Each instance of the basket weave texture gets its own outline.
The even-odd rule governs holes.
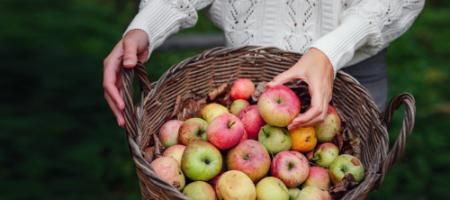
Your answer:
[[[143,156],[143,149],[149,146],[154,147],[154,158],[160,156],[163,150],[157,136],[159,129],[165,121],[171,117],[175,103],[180,96],[203,97],[211,90],[218,87],[223,83],[229,83],[239,78],[249,78],[255,82],[270,81],[273,77],[289,68],[298,61],[301,55],[296,53],[283,51],[275,48],[249,46],[235,49],[223,48],[214,48],[187,59],[173,66],[161,76],[157,82],[150,84],[144,67],[140,65],[132,70],[122,69],[122,79],[124,87],[126,131],[131,154],[134,161],[140,184],[142,199],[162,199],[167,200],[188,199],[180,191],[161,180],[157,176]],[[342,199],[363,199],[382,182],[388,170],[399,157],[405,148],[406,139],[411,133],[414,125],[415,109],[415,100],[411,94],[403,93],[398,95],[393,98],[384,113],[379,112],[373,100],[365,89],[351,76],[343,72],[339,71],[334,82],[332,103],[336,108],[346,126],[359,138],[361,145],[360,157],[366,170],[364,180],[354,188],[346,192]],[[404,105],[403,123],[397,139],[390,149],[388,131],[393,113],[400,105]],[[135,73],[138,77],[141,87],[140,99],[137,104],[133,100],[133,81]]]

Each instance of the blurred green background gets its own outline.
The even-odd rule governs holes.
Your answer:
[[[0,98],[0,199],[109,199],[139,199],[137,180],[124,135],[124,131],[116,126],[115,121],[104,100],[101,86],[102,74],[102,61],[118,39],[136,11],[136,1],[126,0],[72,0],[62,1],[40,0],[26,1],[2,0],[0,4],[0,81],[2,88]],[[390,172],[382,186],[370,195],[370,199],[450,199],[450,130],[450,2],[445,0],[429,0],[423,12],[410,30],[391,45],[388,51],[390,87],[390,96],[405,91],[413,93],[417,101],[416,129],[408,141],[406,153]],[[148,64],[151,80],[155,80],[169,67],[187,57],[199,53],[203,49],[156,51]],[[198,26],[179,34],[190,34],[210,32],[217,32],[202,12]],[[397,114],[393,133],[398,131],[401,117]]]

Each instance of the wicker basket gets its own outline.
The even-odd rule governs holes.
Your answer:
[[[172,113],[177,96],[186,94],[205,95],[210,90],[225,82],[231,82],[238,78],[249,78],[256,82],[269,81],[276,75],[290,67],[300,59],[300,54],[280,50],[275,48],[245,47],[236,49],[218,48],[210,49],[196,56],[187,59],[172,67],[155,83],[151,85],[143,66],[139,66],[132,70],[123,70],[124,95],[126,103],[125,113],[127,138],[140,182],[142,199],[165,199],[169,200],[182,199],[188,199],[183,194],[157,177],[143,156],[143,149],[149,145],[154,147],[154,157],[159,156],[163,150],[157,136],[159,128]],[[335,80],[332,101],[347,127],[361,140],[361,158],[366,170],[365,178],[359,185],[345,193],[342,199],[363,199],[382,182],[388,170],[397,159],[404,149],[406,142],[406,138],[410,135],[414,125],[415,109],[415,102],[413,97],[409,94],[404,93],[394,97],[388,106],[384,115],[378,112],[375,104],[367,92],[356,80],[346,73],[339,71]],[[393,112],[402,104],[405,108],[402,128],[398,138],[390,149],[388,131]],[[141,100],[135,107],[133,100],[133,80],[135,72],[138,76],[141,84]]]

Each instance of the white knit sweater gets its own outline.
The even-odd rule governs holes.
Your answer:
[[[148,34],[150,43],[150,52],[162,44],[167,37],[183,28],[188,28],[194,26],[197,20],[197,11],[208,6],[210,17],[215,24],[224,31],[227,47],[237,47],[247,45],[274,46],[285,50],[303,53],[312,47],[318,48],[327,55],[331,62],[335,72],[343,67],[357,63],[375,54],[384,48],[393,40],[398,37],[408,29],[423,8],[424,0],[141,0],[140,11],[126,30],[139,29],[143,30]]]

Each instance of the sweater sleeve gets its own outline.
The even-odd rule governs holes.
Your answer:
[[[197,11],[211,4],[213,0],[141,0],[139,7],[140,10],[128,27],[124,34],[131,30],[138,29],[145,31],[149,38],[149,55],[156,48],[160,46],[164,42],[168,36],[177,32],[181,29],[191,27],[195,25],[197,21]]]
[[[322,51],[330,60],[333,66],[335,73],[346,65],[353,57],[356,51],[364,51],[365,54],[374,55],[388,45],[392,41],[401,35],[409,28],[424,6],[424,0],[361,0],[351,5],[340,15],[340,23],[337,28],[321,37],[312,44],[312,46]]]

